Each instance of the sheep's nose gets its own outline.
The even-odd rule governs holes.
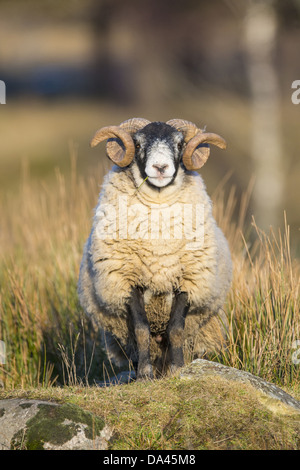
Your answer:
[[[166,171],[165,170],[170,166],[167,164],[154,164],[153,166],[156,170],[162,174]]]

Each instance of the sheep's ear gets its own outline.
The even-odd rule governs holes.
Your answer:
[[[200,132],[187,143],[182,160],[185,167],[189,170],[193,170],[200,169],[206,162],[210,154],[210,149],[208,144],[212,144],[224,149],[226,148],[226,143],[224,139],[220,136],[216,134],[210,133],[204,133]]]

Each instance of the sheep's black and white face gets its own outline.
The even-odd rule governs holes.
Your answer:
[[[135,160],[138,166],[140,174],[143,180],[147,177],[147,183],[152,186],[158,188],[162,188],[172,184],[177,174],[181,159],[184,140],[182,133],[171,126],[162,122],[153,122],[136,133],[133,137],[136,149]]]

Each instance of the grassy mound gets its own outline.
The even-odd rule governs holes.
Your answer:
[[[114,436],[109,448],[117,450],[148,450],[257,449],[300,449],[300,414],[292,411],[284,414],[275,412],[263,404],[252,387],[244,384],[231,383],[219,377],[208,377],[200,380],[183,380],[176,378],[165,379],[149,382],[103,388],[91,387],[52,387],[20,391],[0,392],[0,398],[19,397],[33,398],[77,405],[105,419],[106,424],[113,428]]]

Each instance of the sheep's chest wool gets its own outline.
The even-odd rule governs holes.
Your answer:
[[[117,171],[112,173],[104,185],[100,197],[100,202],[95,214],[94,225],[92,259],[97,263],[99,271],[99,281],[103,285],[100,290],[106,302],[120,306],[125,303],[131,286],[140,282],[154,294],[171,294],[174,289],[187,290],[192,304],[200,306],[206,301],[205,297],[210,294],[206,288],[208,271],[216,271],[214,233],[215,226],[211,223],[211,204],[203,191],[202,177],[185,175],[186,181],[179,192],[175,189],[166,196],[143,186],[137,191],[132,180],[126,171],[121,173]],[[200,227],[196,233],[197,214]],[[192,203],[197,191],[197,204]],[[198,287],[197,281],[201,282],[201,291]],[[112,298],[107,299],[111,292]],[[205,276],[201,279],[204,270]]]
[[[150,353],[152,365],[160,372],[164,371],[164,362],[167,356],[168,330],[174,306],[181,293],[185,295],[189,307],[185,314],[182,346],[186,360],[201,356],[204,352],[217,349],[223,341],[224,327],[226,320],[222,307],[231,282],[231,261],[227,242],[212,216],[212,205],[201,176],[179,165],[173,183],[159,190],[146,182],[138,165],[134,164],[125,168],[113,167],[104,180],[94,216],[91,234],[85,246],[81,267],[78,290],[81,303],[88,315],[97,320],[104,334],[107,352],[120,366],[127,357],[137,362],[145,353],[138,350],[134,330],[128,308],[131,301],[132,289],[142,289],[143,303],[149,329]],[[170,165],[162,164],[157,171],[162,172]],[[147,350],[148,339],[143,341]],[[158,167],[154,159],[153,167]],[[114,142],[109,149],[114,148]]]

